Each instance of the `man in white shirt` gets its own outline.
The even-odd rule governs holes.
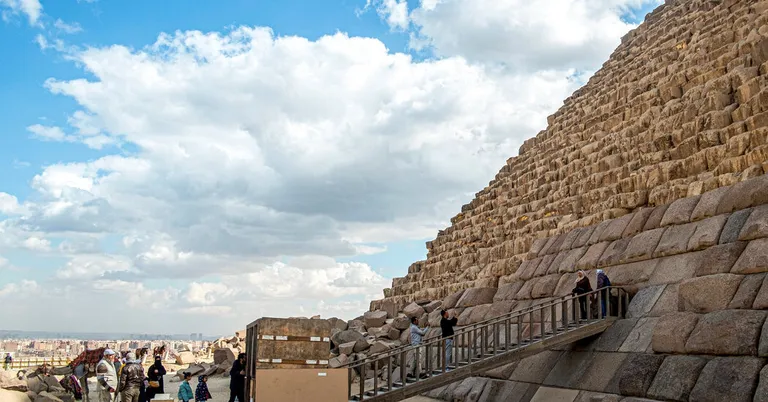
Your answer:
[[[97,382],[97,392],[99,396],[99,402],[112,402],[118,383],[116,370],[114,364],[115,356],[115,352],[110,349],[105,349],[103,357],[96,366]]]

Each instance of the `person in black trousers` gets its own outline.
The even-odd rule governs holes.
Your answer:
[[[577,274],[576,287],[572,291],[572,295],[578,295],[581,297],[578,298],[580,309],[582,319],[586,319],[587,315],[586,298],[592,296],[581,296],[592,291],[593,291],[589,279],[584,271],[580,270]]]
[[[236,398],[240,402],[246,402],[245,397],[245,381],[246,359],[246,353],[240,353],[237,360],[234,363],[230,372],[230,395],[229,402],[234,402]]]

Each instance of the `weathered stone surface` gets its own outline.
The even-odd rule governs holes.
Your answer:
[[[618,386],[618,390],[621,395],[644,397],[647,391],[651,386],[656,374],[664,359],[664,356],[644,354],[630,354],[625,360],[620,369],[615,375],[616,382]]]
[[[617,240],[623,237],[623,233],[632,219],[634,215],[631,213],[610,221],[606,228],[602,233],[599,240],[600,242],[607,241],[612,241]]]
[[[456,292],[455,292],[450,295],[443,300],[442,305],[442,309],[448,310],[453,308],[456,307],[458,302],[463,295],[465,291],[466,290],[461,290]]]
[[[381,327],[376,336],[378,338],[383,338],[393,340],[397,340],[400,335],[400,330],[393,327],[389,324],[386,324],[382,327]]]
[[[466,290],[464,294],[458,302],[456,307],[469,307],[492,303],[495,295],[497,291],[497,288],[471,288]]]
[[[614,375],[619,369],[628,355],[625,353],[610,353],[598,352],[593,354],[589,360],[589,365],[584,371],[577,388],[586,390],[602,392],[606,390],[610,381]]]
[[[744,241],[768,237],[768,205],[763,205],[753,209],[743,226],[739,234],[738,239]]]
[[[348,356],[354,353],[354,349],[356,342],[352,341],[354,342],[349,342],[339,345],[339,350],[340,354],[343,354]]]
[[[348,356],[344,354],[341,354],[340,356],[334,357],[329,360],[329,366],[332,368],[337,368],[346,365],[349,361]]]
[[[690,401],[715,402],[730,401],[728,402],[750,402],[757,385],[759,375],[764,363],[764,359],[752,357],[716,357],[709,361],[702,371],[690,395]]]
[[[469,318],[468,325],[479,323],[485,320],[491,308],[492,304],[486,304],[473,307]]]
[[[685,349],[686,341],[698,322],[700,315],[690,312],[679,312],[666,315],[659,318],[654,328],[651,346],[653,351],[660,353],[685,353]]]
[[[176,359],[176,364],[181,365],[188,365],[194,363],[195,363],[196,359],[194,354],[192,352],[186,351],[187,352],[182,352],[177,354]]]
[[[494,402],[498,401],[513,402],[530,402],[538,389],[538,385],[517,382],[505,381],[499,381],[489,380],[486,385],[478,402]],[[443,398],[443,400],[453,400],[449,398]]]
[[[733,298],[741,283],[743,276],[731,274],[716,274],[686,280],[679,284],[679,296],[678,309],[681,311],[687,311],[703,313],[726,309]]]
[[[701,252],[703,255],[701,260],[702,262],[697,265],[695,275],[698,276],[703,276],[721,273],[729,273],[746,246],[746,242],[739,242],[735,243],[724,244],[712,247]]]
[[[30,402],[30,399],[25,392],[21,392],[3,389],[0,389],[0,401],[7,402]]]
[[[540,387],[530,402],[573,402],[580,392],[578,390],[564,389],[545,387]]]
[[[592,359],[593,353],[589,352],[571,351],[566,351],[558,360],[542,383],[544,385],[554,386],[564,388],[578,388],[581,384],[581,377]]]
[[[520,361],[515,361],[505,365],[488,371],[486,374],[488,377],[503,380],[508,380],[514,371]]]
[[[717,215],[717,208],[722,198],[729,189],[726,187],[722,187],[702,194],[698,203],[691,214],[691,221],[696,221]]]
[[[667,228],[659,228],[643,232],[633,237],[630,241],[624,253],[623,259],[629,262],[633,261],[644,260],[652,258],[653,254],[657,247],[666,229]]]
[[[768,203],[768,175],[762,175],[757,177],[738,183],[730,187],[729,191],[723,196],[717,210],[718,214],[730,212],[760,205]]]
[[[754,275],[746,275],[742,280],[736,293],[728,306],[729,309],[751,309],[765,278],[765,274],[756,274]]]
[[[726,214],[705,219],[696,223],[696,228],[688,243],[687,251],[692,251],[701,250],[718,244],[718,240],[721,232],[727,220],[728,216]]]
[[[744,225],[752,212],[752,209],[743,210],[737,211],[729,215],[729,217],[721,233],[719,240],[719,244],[723,244],[736,242]]]
[[[627,318],[639,318],[644,316],[651,310],[662,293],[665,287],[663,284],[658,286],[651,286],[641,289],[635,294],[630,303],[627,310]]]
[[[547,350],[533,356],[522,359],[511,376],[509,380],[532,383],[542,383],[558,360],[562,353],[560,352]]]
[[[595,351],[604,352],[617,352],[633,329],[638,319],[622,319],[617,321],[601,334],[595,343],[594,348]]]
[[[661,295],[651,310],[647,315],[649,316],[658,317],[678,311],[678,296],[679,284],[667,284],[665,287]]]
[[[659,318],[653,317],[640,318],[636,325],[627,337],[625,341],[619,349],[619,352],[629,352],[642,353],[650,350],[652,340],[654,332],[654,328]]]
[[[454,389],[453,393],[452,400],[457,400],[469,402],[476,402],[479,400],[488,381],[486,378],[478,377],[472,377],[464,380]]]
[[[763,311],[745,310],[725,310],[706,314],[700,317],[696,326],[690,335],[686,343],[686,353],[721,355],[757,355],[760,332],[767,313]]]
[[[489,319],[503,315],[511,312],[517,304],[517,301],[511,300],[505,300],[499,301],[493,303],[488,311],[487,315],[485,319]]]
[[[618,264],[622,261],[622,257],[631,239],[620,239],[612,242],[605,250],[601,256],[598,262],[598,267],[604,267]]]
[[[700,373],[708,362],[706,358],[695,356],[668,356],[661,365],[657,374],[647,394],[648,397],[660,400],[685,401],[689,400],[690,393],[695,385]]]
[[[662,227],[672,225],[681,225],[690,222],[692,214],[699,201],[700,197],[696,196],[694,197],[690,197],[677,200],[672,203],[666,211],[662,219],[660,224]]]
[[[656,260],[658,263],[656,268],[648,281],[648,285],[673,284],[695,277],[696,270],[703,264],[703,251],[675,255],[661,258]]]
[[[558,273],[553,275],[548,275],[539,279],[535,281],[531,291],[531,297],[535,299],[541,298],[548,297],[552,296],[557,285],[561,277]]]
[[[642,232],[644,226],[654,209],[649,207],[643,207],[636,211],[633,215],[631,220],[626,227],[622,237],[631,237]]]
[[[754,395],[754,401],[768,401],[768,366],[764,366],[760,373],[758,385]]]
[[[658,260],[647,260],[638,262],[614,266],[603,269],[610,279],[613,286],[621,286],[634,285],[648,281],[656,268],[659,262]]]
[[[391,325],[396,329],[401,330],[401,331],[409,328],[410,324],[410,320],[409,318],[405,316],[401,316],[394,319]]]
[[[423,306],[424,310],[428,314],[436,310],[439,310],[442,306],[442,301],[438,300],[429,303]]]
[[[507,300],[513,300],[520,289],[523,285],[523,281],[518,281],[512,283],[506,284],[499,287],[493,299],[494,302],[498,301]]]
[[[611,244],[608,242],[604,242],[602,243],[594,244],[590,246],[586,253],[580,259],[577,264],[577,269],[582,270],[587,270],[596,268],[599,261],[603,253],[607,248]]]
[[[669,204],[660,205],[655,207],[649,216],[644,226],[643,231],[652,230],[661,227],[661,223],[664,216],[666,212],[669,207]]]
[[[763,238],[750,241],[733,266],[731,270],[732,273],[745,274],[768,272],[768,238]]]
[[[696,229],[697,223],[688,223],[688,224],[669,226],[662,236],[658,245],[653,255],[655,257],[659,257],[683,253],[687,251],[689,242]]]
[[[382,326],[385,324],[388,317],[387,312],[378,310],[379,311],[370,311],[364,313],[364,320],[366,328],[377,328]]]
[[[567,253],[561,261],[557,269],[557,272],[562,273],[569,273],[576,272],[577,270],[578,263],[587,251],[587,246],[578,248],[568,251]]]
[[[424,308],[415,303],[412,303],[408,305],[403,309],[403,312],[406,316],[410,318],[415,317],[421,317],[425,312]]]
[[[4,389],[12,391],[24,392],[28,391],[28,386],[27,382],[19,379],[10,371],[0,370],[0,389]]]

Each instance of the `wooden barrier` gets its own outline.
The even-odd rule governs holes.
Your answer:
[[[70,363],[71,359],[64,357],[45,358],[41,357],[31,357],[27,358],[26,357],[22,358],[15,358],[11,364],[7,369],[19,369],[31,367],[36,367],[47,363],[53,367],[62,367],[67,365]],[[4,361],[1,367],[5,367]]]

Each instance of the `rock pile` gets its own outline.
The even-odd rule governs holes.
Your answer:
[[[206,374],[207,375],[223,374],[228,377],[229,371],[240,353],[245,353],[245,342],[246,330],[241,331],[237,331],[233,337],[223,337],[216,340],[212,343],[211,348],[214,360],[213,364],[198,362],[197,358],[192,352],[186,351],[177,353],[176,359],[176,363],[180,365],[188,365],[188,369],[179,370],[176,377],[183,379],[183,372],[189,372],[194,376]]]
[[[45,375],[33,374],[26,378],[22,379],[17,378],[12,372],[8,371],[0,370],[0,401],[7,402],[69,402],[73,401],[73,396],[65,391],[54,375]]]

